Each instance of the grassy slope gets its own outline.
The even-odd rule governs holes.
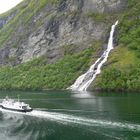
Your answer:
[[[97,81],[93,83],[94,88],[98,89],[107,90],[123,90],[136,91],[140,91],[140,1],[138,0],[129,0],[129,3],[128,8],[120,19],[120,24],[118,30],[118,46],[113,52],[110,56],[107,64],[104,68],[101,75],[95,80]]]

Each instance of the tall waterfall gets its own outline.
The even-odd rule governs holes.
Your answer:
[[[103,53],[100,58],[98,58],[96,62],[92,65],[86,73],[78,77],[74,84],[69,87],[68,89],[76,90],[81,91],[86,91],[89,86],[96,77],[99,73],[100,75],[101,69],[101,68],[105,62],[106,62],[110,52],[113,48],[113,37],[115,29],[116,25],[117,27],[118,21],[115,21],[117,22],[113,25],[112,26],[110,33],[110,36],[108,42],[107,48]]]

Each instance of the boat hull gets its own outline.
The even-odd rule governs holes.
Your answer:
[[[8,108],[1,105],[2,109],[13,111],[20,112],[25,112],[23,113],[30,112],[34,109],[30,108],[32,109],[19,110],[21,109]]]

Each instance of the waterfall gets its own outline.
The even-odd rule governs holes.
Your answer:
[[[118,21],[115,21],[117,22],[113,25],[112,25],[110,33],[110,36],[108,42],[107,48],[103,53],[100,58],[98,58],[96,62],[91,66],[87,72],[82,75],[78,77],[74,84],[69,87],[68,89],[76,90],[81,91],[86,91],[89,86],[96,77],[99,73],[100,75],[101,69],[101,68],[105,62],[106,62],[110,52],[113,48],[113,37],[115,29],[116,25],[117,27]]]

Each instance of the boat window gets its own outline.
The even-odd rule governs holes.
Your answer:
[[[26,106],[22,106],[22,109],[27,109],[27,107]]]

